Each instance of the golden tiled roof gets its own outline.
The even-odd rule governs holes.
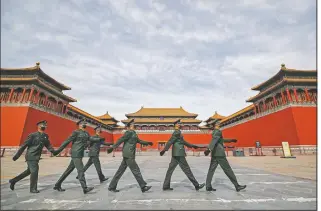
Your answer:
[[[207,122],[214,119],[219,119],[220,120],[225,118],[225,116],[223,116],[217,113],[217,111],[215,111],[215,113],[210,117],[206,120],[204,121]]]
[[[306,78],[308,79],[300,78],[283,78],[283,80],[270,87],[262,92],[261,92],[258,94],[252,97],[247,100],[246,101],[246,102],[250,102],[254,99],[258,97],[263,95],[269,91],[287,82],[306,82],[315,83],[313,82],[317,83],[317,79],[310,79]]]
[[[0,81],[33,81],[37,82],[43,86],[51,90],[56,93],[65,97],[71,102],[77,102],[77,100],[68,96],[63,93],[58,91],[45,83],[40,80],[39,79],[38,77],[28,78],[2,78],[1,76]]]
[[[139,118],[135,118],[135,123],[173,123],[179,119],[180,118],[164,118],[164,120],[159,119],[155,119]],[[184,123],[198,123],[198,124],[202,122],[201,120],[193,119],[181,119],[181,122]],[[129,122],[132,118],[126,120],[122,120],[123,123],[125,123]]]
[[[280,71],[279,71],[273,76],[269,79],[256,86],[251,88],[253,90],[258,90],[263,86],[274,79],[275,78],[276,78],[282,74],[280,73],[287,72],[303,72],[301,73],[310,72],[316,72],[316,70],[302,70],[292,69],[286,68],[284,64],[282,64],[281,67]]]
[[[163,117],[170,116],[195,117],[199,116],[197,115],[199,114],[190,113],[184,110],[182,107],[178,108],[147,108],[141,107],[141,109],[134,113],[127,114],[125,115],[126,117],[139,116],[151,116],[160,117],[165,116]]]
[[[108,125],[106,124],[105,123],[105,122],[90,114],[70,104],[68,104],[68,108],[73,111],[75,111],[83,115],[87,118],[89,118],[94,120],[102,124],[103,125]]]
[[[248,106],[239,111],[232,114],[233,115],[228,116],[222,120],[221,120],[220,124],[221,124],[233,118],[249,111],[253,109],[254,109],[255,105],[254,107],[254,104],[252,104]]]
[[[99,119],[102,121],[106,124],[109,125],[113,125],[117,124],[117,122],[110,120],[103,120]]]
[[[98,119],[105,120],[110,120],[114,122],[115,123],[120,122],[113,117],[109,115],[108,111],[107,110],[106,114],[99,116],[97,116]]]
[[[40,71],[41,74],[49,78],[56,83],[61,86],[62,89],[67,90],[71,90],[71,88],[57,81],[53,78],[48,75],[41,70],[40,66],[40,62],[37,62],[36,65],[37,66],[25,68],[0,68],[1,71]]]

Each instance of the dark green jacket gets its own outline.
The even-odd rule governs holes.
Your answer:
[[[84,157],[84,150],[88,147],[89,143],[89,140],[90,136],[88,132],[80,129],[76,129],[78,130],[73,131],[72,135],[65,141],[63,142],[57,151],[60,152],[70,143],[72,143],[71,152],[71,157],[74,158],[80,158]]]
[[[212,153],[211,152],[212,157],[226,157],[225,151],[224,148],[224,142],[227,143],[232,142],[233,139],[223,139],[221,130],[215,129],[214,129],[212,133],[212,138],[211,143],[210,143],[208,148],[210,149]]]
[[[101,145],[109,146],[113,144],[111,143],[106,143],[104,142],[105,138],[103,138],[98,135],[94,135],[89,138],[89,155],[90,157],[99,156],[100,148]]]
[[[175,130],[172,135],[170,139],[166,144],[164,148],[165,152],[166,151],[173,145],[172,150],[172,157],[177,156],[181,157],[182,156],[186,156],[186,154],[184,146],[186,146],[190,148],[196,145],[191,144],[184,140],[184,138],[182,135],[180,130]]]
[[[50,143],[48,134],[44,133],[36,132],[28,135],[27,139],[21,146],[17,152],[15,156],[15,157],[19,158],[26,148],[27,148],[27,152],[25,155],[26,162],[27,161],[39,161],[42,153],[43,147],[45,147],[52,153],[55,151],[51,145]]]
[[[114,149],[118,147],[121,143],[124,143],[122,149],[123,157],[128,158],[135,158],[136,150],[136,145],[137,143],[145,145],[148,145],[148,142],[140,140],[137,135],[137,133],[133,130],[127,130],[124,135],[120,138],[118,140],[112,147]]]

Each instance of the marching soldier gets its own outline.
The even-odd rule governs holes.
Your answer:
[[[77,124],[79,128],[80,129],[73,131],[72,135],[65,141],[62,144],[57,151],[60,153],[69,143],[72,143],[71,152],[71,160],[69,165],[65,171],[61,176],[54,186],[54,190],[60,191],[61,192],[66,190],[62,189],[61,186],[62,182],[67,178],[72,171],[76,168],[78,173],[78,178],[84,193],[85,194],[93,190],[95,188],[93,187],[87,187],[84,172],[84,167],[82,159],[84,156],[84,151],[85,149],[88,145],[89,137],[90,137],[89,133],[85,130],[87,124],[85,120],[83,119],[77,122]]]
[[[110,146],[113,144],[111,143],[106,143],[104,142],[105,138],[101,137],[100,138],[101,131],[102,133],[101,126],[96,126],[98,127],[94,128],[96,135],[90,137],[89,139],[90,143],[89,150],[89,159],[87,163],[84,167],[84,173],[93,163],[95,167],[101,183],[108,180],[103,174],[101,168],[100,160],[99,159],[100,147],[101,145]],[[75,178],[78,179],[78,176]]]
[[[126,126],[130,129],[125,132],[125,133],[112,147],[107,150],[109,154],[110,153],[115,149],[122,143],[124,143],[122,149],[123,160],[122,161],[119,168],[115,174],[111,182],[110,183],[108,190],[114,192],[118,192],[120,191],[116,189],[119,180],[127,168],[127,166],[129,167],[136,179],[140,187],[142,192],[144,192],[148,191],[151,187],[152,186],[147,186],[147,184],[144,180],[140,171],[140,169],[137,164],[135,160],[136,146],[137,143],[144,145],[153,145],[153,143],[140,140],[137,135],[134,129],[134,119],[132,119]]]
[[[223,139],[222,134],[222,133],[219,129],[219,125],[215,123],[219,120],[214,120],[214,121],[210,123],[210,124],[214,130],[213,129],[212,136],[212,140],[207,150],[203,151],[206,156],[211,152],[212,157],[207,176],[206,183],[206,190],[209,191],[216,191],[216,189],[212,188],[211,182],[215,171],[219,164],[227,176],[234,185],[238,193],[241,190],[246,188],[246,185],[239,185],[237,181],[236,177],[226,158],[226,155],[224,149],[224,142],[228,143],[233,142],[237,142],[237,140],[235,139]]]
[[[44,120],[37,123],[38,131],[33,133],[29,134],[26,141],[22,145],[14,156],[12,161],[16,161],[27,147],[27,151],[25,157],[26,161],[28,165],[27,169],[22,173],[9,181],[11,190],[14,190],[14,187],[17,182],[30,175],[30,193],[40,193],[37,189],[38,176],[39,168],[39,162],[43,148],[45,147],[54,155],[59,154],[53,148],[50,143],[48,134],[44,132],[47,127],[47,121]]]
[[[204,183],[200,184],[198,183],[193,174],[185,158],[186,154],[184,146],[185,146],[196,149],[200,147],[197,146],[189,143],[185,141],[181,133],[180,128],[180,120],[178,120],[174,123],[175,129],[170,139],[166,144],[164,148],[160,153],[161,156],[163,156],[165,152],[169,149],[171,145],[173,145],[172,150],[172,158],[168,168],[163,186],[164,191],[168,190],[172,190],[174,189],[170,187],[170,183],[171,177],[177,165],[179,165],[188,178],[193,184],[194,185],[196,190],[198,190],[204,187],[205,185]]]

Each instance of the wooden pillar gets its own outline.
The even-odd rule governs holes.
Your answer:
[[[46,95],[45,102],[44,103],[45,107],[47,107],[48,95]]]
[[[263,102],[263,108],[265,112],[267,109],[265,102],[265,99]]]
[[[11,88],[11,89],[7,102],[10,102],[14,91],[14,88]]]
[[[298,98],[296,88],[293,88],[294,93],[296,102],[298,102]]]
[[[65,105],[63,104],[62,103],[61,113],[64,113],[64,109]]]
[[[58,112],[58,107],[59,103],[58,105],[58,99],[56,105],[56,106],[54,110]]]
[[[303,89],[305,90],[305,94],[306,96],[307,102],[311,102],[310,96],[308,92],[307,88]]]
[[[28,101],[30,101],[32,97],[34,90],[34,88],[32,88],[29,95]]]
[[[285,99],[285,97],[283,91],[281,91],[282,101],[283,106],[286,102]]]
[[[292,99],[288,88],[286,88],[287,97],[290,102],[292,101]]]
[[[255,103],[254,105],[254,113],[256,116],[257,112],[257,108]]]
[[[65,104],[65,110],[64,114],[68,113],[67,112],[67,104]]]
[[[20,102],[20,103],[23,102],[24,96],[26,91],[26,87],[25,89],[24,87],[22,95]]]
[[[40,91],[39,89],[35,99],[35,102],[39,104],[40,100]]]
[[[275,96],[273,96],[273,98],[274,106],[277,107],[277,102]]]

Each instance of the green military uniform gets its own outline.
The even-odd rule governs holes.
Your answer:
[[[14,190],[14,186],[17,182],[30,175],[30,192],[34,193],[38,193],[37,187],[39,167],[39,161],[42,153],[43,147],[46,147],[49,151],[55,155],[56,155],[56,151],[53,148],[50,143],[48,134],[47,134],[43,132],[36,132],[28,135],[27,139],[21,146],[13,158],[14,161],[18,159],[22,154],[27,147],[27,151],[25,155],[25,159],[27,163],[28,166],[26,170],[22,173],[9,181],[11,183],[10,187],[13,191]],[[46,124],[46,121],[42,121],[37,123],[37,125],[42,124],[42,123]]]
[[[112,149],[116,149],[122,142],[123,144],[122,152],[123,158],[123,159],[118,170],[117,171],[114,176],[110,183],[109,188],[110,191],[114,191],[119,192],[116,189],[119,180],[124,173],[128,166],[132,172],[138,183],[143,192],[147,191],[150,187],[151,186],[146,186],[147,184],[144,180],[140,171],[140,169],[135,160],[136,148],[136,144],[138,143],[144,145],[152,145],[152,142],[147,142],[139,139],[136,132],[133,130],[127,130],[123,136],[113,145],[112,144]],[[132,121],[127,124],[133,123],[133,119]]]
[[[180,130],[176,129],[173,133],[170,139],[166,144],[164,148],[161,153],[162,156],[166,150],[167,151],[172,145],[172,158],[167,171],[165,179],[163,185],[163,190],[171,190],[170,185],[171,177],[177,165],[179,165],[188,178],[193,184],[197,190],[203,187],[204,185],[203,183],[200,187],[200,185],[195,178],[185,158],[186,154],[184,146],[186,146],[190,148],[198,148],[197,146],[189,143],[185,141],[182,135]],[[179,121],[175,122],[179,124]]]
[[[236,142],[236,140],[234,139],[223,139],[222,134],[222,132],[218,129],[214,129],[212,133],[212,138],[211,143],[210,143],[208,148],[211,152],[211,157],[212,155],[211,161],[208,172],[206,182],[206,189],[210,191],[212,190],[214,191],[216,190],[212,188],[211,182],[215,171],[218,165],[220,165],[224,172],[230,180],[234,185],[238,191],[245,188],[247,186],[240,186],[237,181],[237,179],[228,161],[227,161],[225,152],[224,147],[224,142],[228,143],[231,142]]]
[[[113,144],[111,143],[105,143],[103,138],[98,135],[93,135],[95,136],[90,137],[89,141],[90,143],[89,155],[89,159],[87,163],[84,167],[84,173],[93,163],[95,167],[98,174],[99,178],[101,182],[105,180],[106,179],[102,172],[101,168],[100,159],[99,161],[100,146],[103,145],[109,146]]]
[[[71,152],[71,160],[69,165],[65,171],[56,183],[54,189],[60,191],[65,191],[61,187],[62,182],[67,178],[72,171],[76,168],[78,173],[78,179],[85,194],[87,190],[88,189],[86,183],[84,172],[84,167],[82,159],[84,156],[84,152],[85,148],[87,148],[89,141],[90,136],[88,132],[84,130],[80,129],[76,129],[78,130],[73,131],[72,135],[65,141],[62,144],[57,151],[60,152],[70,143],[72,143]],[[84,121],[80,120],[77,124],[78,125],[82,123]]]

